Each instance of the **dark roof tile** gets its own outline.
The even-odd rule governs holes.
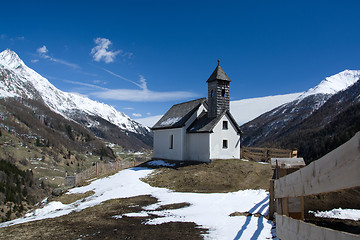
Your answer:
[[[169,110],[152,128],[153,130],[160,129],[176,128],[183,127],[188,119],[189,119],[200,106],[200,105],[204,103],[206,107],[206,98],[201,98],[195,100],[178,104],[172,106]]]

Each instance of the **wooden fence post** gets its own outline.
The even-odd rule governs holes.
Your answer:
[[[96,176],[100,175],[99,174],[99,171],[98,162],[96,162]]]
[[[272,220],[274,219],[275,208],[275,204],[274,187],[274,180],[272,179],[270,180],[269,197],[269,219]]]

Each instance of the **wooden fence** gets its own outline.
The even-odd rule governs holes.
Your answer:
[[[274,148],[260,148],[246,147],[242,147],[241,150],[241,158],[246,159],[251,161],[262,162],[269,162],[271,158],[296,158],[297,156],[297,150],[278,149]]]
[[[354,137],[347,142],[318,160],[299,170],[274,181],[273,196],[270,196],[270,205],[273,197],[276,199],[275,212],[277,236],[282,239],[360,239],[360,235],[352,234],[321,227],[311,224],[303,222],[303,196],[342,190],[360,186],[360,131]],[[298,220],[291,216],[291,207],[289,201],[295,199],[299,199],[302,214],[295,215]]]
[[[137,159],[133,161],[120,161],[104,163],[98,162],[93,166],[80,173],[76,174],[73,176],[66,176],[65,179],[65,185],[68,186],[77,186],[82,184],[88,180],[97,177],[106,175],[111,174],[124,169],[133,167],[147,161],[146,159]]]

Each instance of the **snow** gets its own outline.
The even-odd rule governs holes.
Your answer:
[[[250,121],[256,118],[264,113],[284,104],[291,102],[297,98],[304,93],[295,93],[291,94],[279,95],[263,97],[246,99],[234,101],[230,101],[230,109],[231,113],[237,122],[240,126],[245,123]]]
[[[273,226],[272,223],[263,217],[247,216],[238,216],[230,217],[230,213],[239,212],[259,213],[265,216],[268,212],[268,206],[269,194],[264,190],[248,190],[226,193],[188,193],[176,192],[163,188],[152,187],[140,180],[153,172],[150,168],[135,168],[123,170],[114,175],[94,181],[90,184],[86,186],[71,189],[69,193],[84,193],[88,191],[94,191],[94,194],[70,204],[63,204],[59,202],[51,202],[47,204],[42,208],[38,209],[22,218],[0,224],[0,227],[4,227],[25,222],[65,215],[73,211],[79,211],[88,207],[95,206],[109,199],[124,198],[142,195],[151,195],[158,199],[158,203],[143,207],[143,211],[113,216],[114,218],[131,217],[148,217],[149,214],[158,216],[158,218],[146,220],[146,224],[159,224],[172,221],[183,222],[193,222],[204,228],[209,229],[209,233],[203,236],[207,239],[261,239],[272,238],[271,230]],[[173,203],[189,203],[190,205],[184,208],[159,211],[156,210],[159,206]]]
[[[335,209],[328,211],[318,211],[316,212],[312,211],[308,211],[311,213],[315,213],[313,214],[317,217],[329,218],[342,219],[346,219],[358,221],[360,220],[360,210],[358,209],[347,209],[337,208],[339,209]]]
[[[163,115],[155,115],[157,116],[152,116],[143,118],[133,119],[144,126],[151,127],[152,127],[161,119]]]
[[[162,160],[154,160],[149,162],[146,164],[152,166],[165,167],[174,167],[175,165],[175,163],[168,163]]]
[[[319,84],[313,88],[310,89],[300,96],[299,99],[301,100],[307,97],[308,96],[318,94],[335,94],[340,91],[344,90],[352,85],[360,79],[360,70],[344,70],[344,71],[326,78],[319,83],[321,84]]]
[[[6,48],[6,50],[0,53],[0,70],[7,69],[10,73],[10,77],[7,74],[5,80],[0,82],[0,97],[4,98],[11,97],[25,97],[33,99],[38,98],[40,96],[49,108],[68,119],[71,119],[74,111],[79,110],[91,115],[99,116],[123,129],[142,134],[141,130],[142,126],[123,113],[118,111],[112,106],[92,100],[79,94],[63,92],[50,83],[47,79],[25,65],[23,61],[18,57],[16,53]],[[150,131],[149,127],[145,127],[146,131]],[[89,125],[96,125],[96,121],[95,123]]]
[[[299,97],[302,93],[295,93],[291,94],[279,95],[263,97],[246,99],[233,101],[230,101],[230,107],[231,113],[235,119],[238,124],[241,125],[245,123],[254,119],[262,114],[275,108],[279,106],[292,101]],[[145,126],[151,127],[155,125],[159,121],[163,115],[154,116],[145,118],[134,119]],[[163,124],[171,126],[170,122],[163,122]]]
[[[181,121],[181,117],[172,117],[174,118],[169,118],[166,120],[160,123],[160,126],[171,126],[178,122],[180,119]]]

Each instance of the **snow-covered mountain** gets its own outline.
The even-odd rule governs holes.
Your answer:
[[[240,100],[230,101],[230,110],[233,116],[239,125],[243,124],[254,119],[262,114],[275,108],[279,106],[292,101],[304,93],[302,92],[298,93],[280,95],[268,96],[264,97],[244,99]],[[134,119],[145,126],[151,127],[155,125],[158,120],[160,120],[163,115],[153,116],[144,118]]]
[[[299,97],[299,99],[303,99],[311,95],[320,94],[328,94],[332,95],[349,87],[359,80],[360,76],[360,70],[344,70],[344,71],[329,77],[327,77],[323,80],[315,87],[308,90]]]
[[[282,136],[290,132],[296,131],[299,126],[321,108],[329,99],[345,90],[350,89],[360,78],[360,70],[346,70],[332,76],[328,77],[322,81],[315,87],[310,89],[291,102],[282,105],[274,109],[263,114],[257,118],[243,125],[241,128],[244,133],[243,144],[249,146],[256,146],[267,145],[275,142]],[[325,116],[322,116],[331,122],[338,112],[331,117]],[[349,102],[356,101],[350,98]],[[324,122],[323,125],[328,124]]]
[[[80,95],[64,92],[58,89],[45,78],[33,70],[26,66],[16,53],[8,49],[0,53],[0,98],[14,97],[17,98],[27,98],[40,101],[47,105],[50,109],[68,119],[74,120],[89,128],[95,127],[100,124],[99,119],[104,120],[116,126],[124,131],[133,133],[139,135],[147,135],[150,130],[135,121],[125,114],[116,110],[115,108],[109,105],[95,101]]]
[[[243,125],[247,122],[252,120],[266,112],[271,110],[283,104],[291,102],[297,98],[304,93],[300,92],[302,93],[298,93],[279,95],[271,96],[255,98],[246,99],[234,101],[230,101],[230,110],[233,116],[239,125]]]

